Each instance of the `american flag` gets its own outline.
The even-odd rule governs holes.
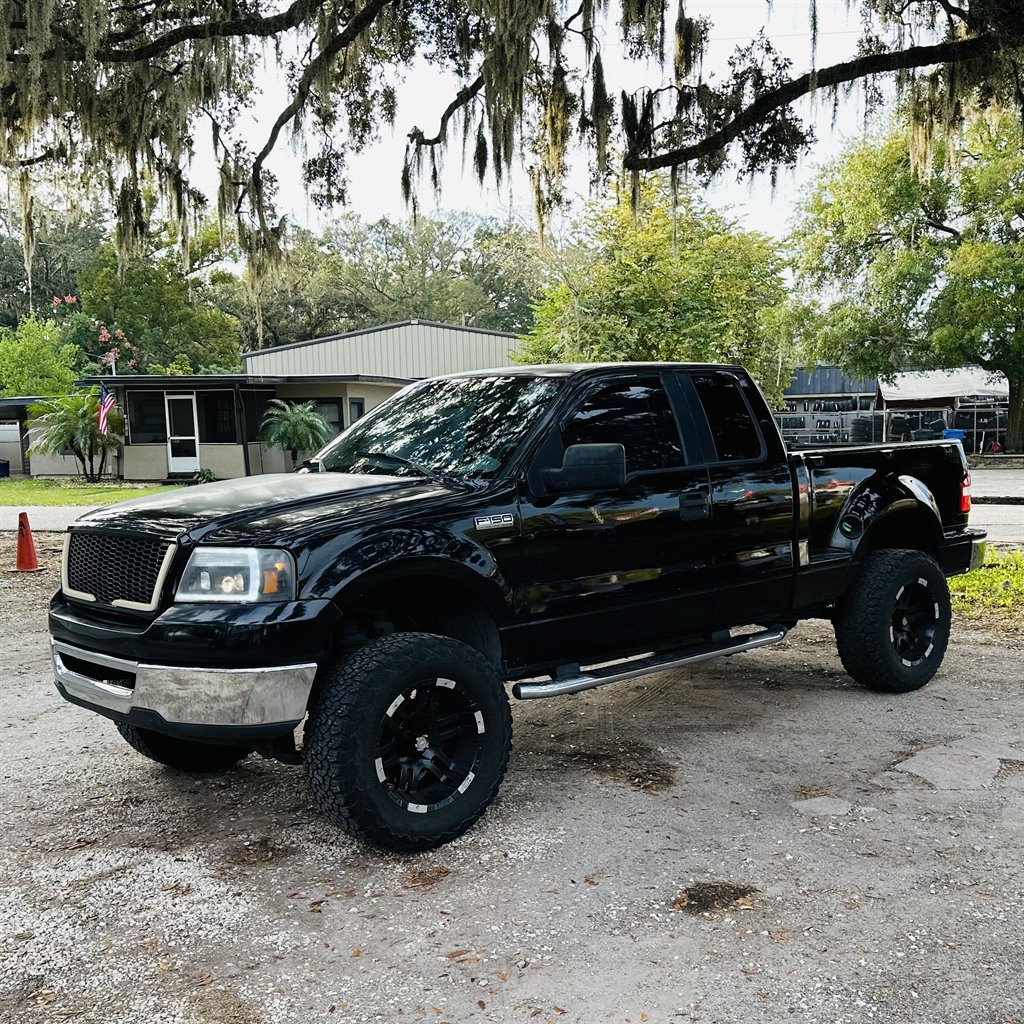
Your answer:
[[[98,408],[98,427],[99,431],[102,435],[106,436],[108,432],[108,416],[111,410],[115,405],[115,399],[113,393],[107,389],[105,385],[101,381]]]

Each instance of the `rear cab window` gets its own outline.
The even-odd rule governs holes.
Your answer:
[[[697,372],[688,374],[705,416],[711,437],[704,443],[711,448],[705,453],[708,463],[749,462],[762,460],[766,450],[762,436],[739,381],[734,375],[725,371]]]

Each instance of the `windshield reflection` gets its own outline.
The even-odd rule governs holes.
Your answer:
[[[561,378],[512,375],[445,378],[414,384],[352,425],[313,459],[324,471],[426,476],[442,480],[492,479],[500,473],[528,431],[561,386]]]

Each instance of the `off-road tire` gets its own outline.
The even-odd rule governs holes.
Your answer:
[[[930,681],[941,665],[948,643],[951,624],[951,607],[948,585],[940,567],[932,557],[920,551],[900,549],[885,549],[872,552],[865,557],[849,590],[838,610],[834,623],[839,655],[846,670],[855,680],[872,690],[889,693],[906,693],[920,688]],[[919,635],[915,640],[903,632],[907,627],[907,618],[898,608],[912,596],[918,611],[916,616]]]
[[[198,774],[225,772],[251,753],[251,748],[243,746],[197,742],[169,736],[139,727],[118,722],[117,729],[131,747],[151,760],[183,772]]]
[[[433,634],[404,631],[370,641],[332,667],[316,690],[305,727],[303,759],[312,800],[328,819],[377,847],[409,853],[436,847],[464,833],[480,818],[495,797],[505,773],[511,749],[511,715],[507,693],[494,665],[476,650],[459,641]],[[459,751],[453,754],[451,779],[458,779],[457,763],[470,779],[460,788],[452,787],[445,803],[415,804],[391,775],[415,770],[435,789],[443,785],[419,768],[418,754],[405,747],[407,757],[398,758],[395,722],[405,700],[407,717],[425,701],[423,716],[413,722],[457,720]],[[427,727],[416,741],[416,750],[432,763],[441,741],[427,738]],[[461,701],[455,711],[442,715],[441,701]],[[439,724],[437,735],[453,730]]]

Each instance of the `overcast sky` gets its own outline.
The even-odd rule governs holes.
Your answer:
[[[413,65],[400,85],[396,130],[386,130],[379,141],[350,160],[350,208],[370,220],[386,215],[399,218],[407,214],[399,186],[406,131],[415,124],[433,135],[441,113],[457,92],[458,82],[424,65]],[[833,128],[831,102],[806,99],[797,109],[815,127],[818,142],[794,171],[783,171],[773,192],[767,175],[740,184],[728,169],[706,194],[718,208],[729,208],[745,227],[782,235],[791,216],[795,201],[812,176],[815,166],[838,153],[846,141],[863,131],[863,100],[857,91],[844,103]],[[720,76],[727,72],[727,60],[737,45],[749,41],[763,26],[776,47],[793,60],[792,74],[800,75],[811,67],[811,39],[807,0],[775,0],[771,6],[764,0],[689,0],[687,14],[708,17],[714,22],[704,72]],[[462,172],[460,145],[451,146],[445,162],[441,208],[504,216],[510,213],[532,222],[532,195],[524,167],[517,168],[499,192],[490,182],[480,187],[471,171]],[[822,67],[853,57],[859,35],[857,4],[848,9],[844,0],[819,0],[819,34],[816,65]],[[279,207],[294,222],[316,227],[324,218],[302,195],[300,155],[283,139],[269,163],[281,182]],[[626,84],[631,91],[646,81],[656,85],[662,78],[658,68],[629,63],[624,59],[615,29],[608,29],[602,50],[610,90],[615,95]],[[242,129],[258,149],[271,123],[287,99],[278,69],[268,62],[261,79],[266,94],[255,117]],[[568,194],[578,204],[588,197],[587,159],[578,153],[571,164]],[[428,181],[419,190],[421,211],[429,213],[437,208]],[[197,168],[203,178],[202,157]]]

